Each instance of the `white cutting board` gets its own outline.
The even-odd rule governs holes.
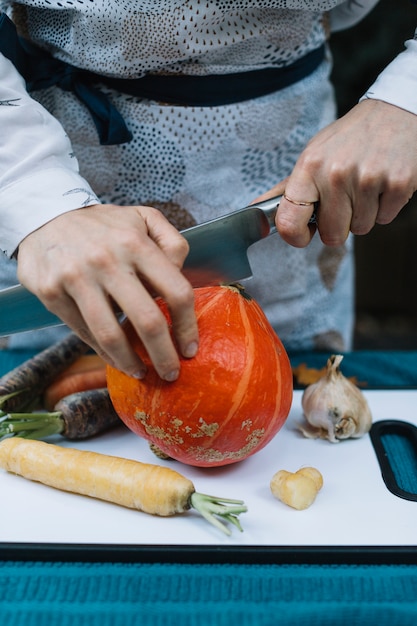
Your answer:
[[[123,428],[78,444],[55,438],[51,442],[169,466],[184,474],[193,481],[197,491],[225,497],[243,499],[249,511],[241,516],[244,533],[232,526],[232,535],[228,538],[193,511],[171,518],[160,518],[81,496],[61,492],[7,473],[0,469],[1,514],[0,543],[154,545],[317,546],[401,546],[417,544],[417,502],[404,500],[392,494],[386,487],[369,436],[333,444],[327,441],[306,439],[297,431],[296,424],[302,420],[301,391],[294,393],[293,407],[284,427],[266,448],[243,462],[222,468],[198,469],[175,462],[160,461],[149,451],[147,443]],[[324,476],[324,487],[311,507],[303,511],[293,510],[272,497],[269,487],[270,478],[279,469],[295,471],[302,466],[315,466]],[[364,391],[375,420],[394,419],[417,423],[417,390],[385,391]]]

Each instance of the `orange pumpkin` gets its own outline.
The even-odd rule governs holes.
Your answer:
[[[107,373],[108,390],[116,412],[129,429],[152,443],[168,456],[186,464],[203,467],[225,465],[240,461],[264,447],[280,429],[288,416],[292,401],[293,379],[289,360],[286,351],[257,302],[236,286],[214,286],[195,289],[195,308],[199,326],[200,344],[197,356],[191,359],[182,358],[180,377],[174,382],[163,381],[156,372],[141,342],[130,323],[126,322],[125,329],[134,348],[146,364],[149,371],[143,380],[137,380],[109,366]],[[169,323],[170,317],[165,302],[157,298],[158,303]]]

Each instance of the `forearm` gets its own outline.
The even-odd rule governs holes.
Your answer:
[[[73,156],[70,142],[64,130],[57,120],[27,94],[24,81],[9,60],[0,54],[0,125],[1,129],[0,150],[0,222],[2,226],[0,233],[0,249],[11,256],[23,238],[60,214],[82,207],[99,203],[87,182],[79,175],[77,159]]]

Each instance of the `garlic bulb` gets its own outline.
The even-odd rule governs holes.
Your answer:
[[[307,423],[299,428],[307,438],[323,438],[335,443],[342,439],[361,437],[370,430],[372,423],[372,416],[366,400],[361,391],[349,380],[342,374],[339,368],[343,355],[333,355],[327,360],[326,372],[322,378],[305,389],[302,398],[302,407]]]

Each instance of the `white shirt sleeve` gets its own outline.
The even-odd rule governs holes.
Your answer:
[[[374,83],[367,91],[361,99],[362,100],[368,98],[381,100],[417,114],[417,30],[414,39],[405,42],[405,50],[401,53],[383,70]]]
[[[9,60],[0,54],[0,225],[0,250],[4,251],[8,256],[12,256],[19,244],[26,236],[52,219],[65,212],[100,202],[88,184],[79,174],[78,163],[72,152],[71,144],[61,124],[37,102],[28,95],[23,79]]]

